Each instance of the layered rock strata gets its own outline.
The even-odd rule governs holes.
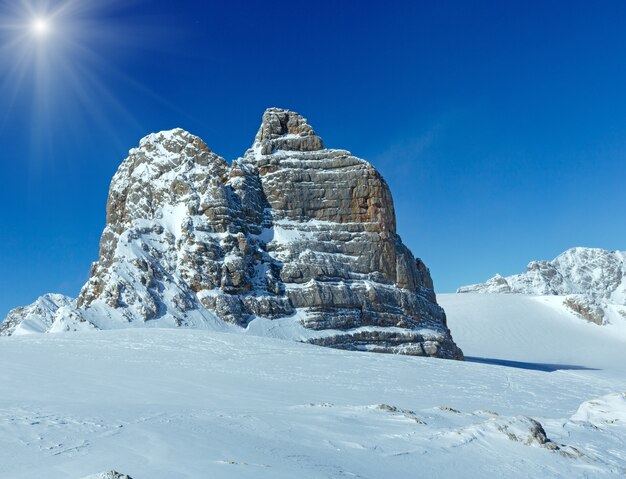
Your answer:
[[[463,355],[450,336],[443,309],[437,305],[430,273],[422,261],[414,257],[396,233],[396,220],[389,186],[370,164],[347,151],[324,148],[323,142],[303,117],[289,110],[267,109],[251,149],[230,165],[199,138],[181,129],[149,135],[129,155],[112,179],[107,206],[107,223],[100,242],[99,258],[70,312],[65,308],[51,321],[48,331],[133,327],[170,326],[228,329],[294,339],[337,348],[461,359]],[[0,325],[0,335],[19,331],[19,321]]]

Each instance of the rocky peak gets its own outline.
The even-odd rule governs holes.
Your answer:
[[[206,189],[212,183],[223,181],[229,167],[226,161],[211,151],[201,139],[181,129],[175,129],[145,136],[140,142],[139,147],[129,151],[129,156],[122,164],[112,179],[107,206],[107,225],[117,231],[122,231],[132,220],[153,217],[161,207],[187,201],[193,194]]]
[[[299,151],[315,151],[324,149],[323,141],[315,132],[304,117],[292,111],[278,108],[269,108],[264,113],[261,126],[255,138],[255,143],[260,149],[263,154],[270,154],[276,150]]]
[[[569,249],[552,260],[531,261],[523,273],[504,277],[497,275],[483,283],[461,287],[457,292],[462,293],[513,293],[539,295],[552,295],[567,296],[564,302],[568,307],[586,319],[601,325],[612,317],[621,322],[626,316],[626,252],[605,250],[597,248],[587,248],[577,247]]]
[[[8,336],[25,334],[48,331],[51,326],[59,309],[73,306],[75,302],[72,298],[58,294],[45,294],[37,299],[35,302],[28,306],[22,307],[18,307],[9,312],[8,316],[0,325],[0,335]]]
[[[205,173],[222,178],[228,168],[226,161],[211,151],[204,141],[198,137],[180,128],[171,130],[150,134],[140,140],[139,147],[129,150],[129,157],[125,162],[127,168],[120,168],[119,173],[123,173],[128,169],[132,179],[148,182],[159,178],[163,175],[181,168],[185,172],[197,167],[201,167]],[[114,177],[113,183],[120,180]]]
[[[215,328],[295,339],[332,347],[370,351],[459,358],[463,355],[451,339],[443,311],[437,304],[429,271],[422,261],[414,257],[396,233],[395,214],[389,186],[373,166],[343,150],[326,149],[305,118],[294,112],[272,108],[266,111],[252,148],[230,168],[224,159],[213,153],[203,141],[180,128],[147,136],[128,155],[113,178],[107,204],[107,223],[101,239],[99,256],[75,306],[58,308],[48,332],[145,326]]]

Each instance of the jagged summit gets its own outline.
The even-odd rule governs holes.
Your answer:
[[[617,321],[626,318],[626,251],[612,251],[596,248],[575,247],[566,251],[550,261],[531,261],[523,273],[505,277],[498,274],[484,283],[460,287],[457,293],[515,293],[539,295],[555,295],[566,296],[564,303],[587,320],[600,324],[614,317]]]
[[[57,311],[62,308],[75,306],[75,300],[69,297],[59,294],[45,294],[30,305],[13,309],[6,318],[0,325],[0,331],[20,334],[41,333],[48,331],[52,325]]]
[[[443,310],[437,305],[428,268],[408,250],[397,235],[393,203],[387,183],[371,165],[344,150],[324,149],[323,143],[303,117],[292,111],[272,108],[264,112],[262,124],[251,148],[231,165],[215,153],[201,139],[179,128],[146,136],[122,163],[111,182],[107,207],[107,223],[100,242],[99,257],[76,302],[55,312],[48,331],[137,327],[180,327],[225,329],[299,340],[339,348],[456,358],[463,357],[450,335]],[[0,335],[21,332],[20,314],[12,316],[18,319],[0,326]]]
[[[278,150],[297,151],[315,151],[324,149],[324,145],[322,140],[308,123],[306,119],[299,114],[293,111],[277,108],[269,108],[264,113],[261,126],[255,138],[255,144],[260,146],[262,154],[270,154],[274,151]]]

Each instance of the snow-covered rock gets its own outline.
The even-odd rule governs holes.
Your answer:
[[[626,393],[614,393],[582,403],[578,410],[570,419],[572,422],[581,422],[590,424],[595,427],[600,428],[611,426],[617,426],[626,428]]]
[[[179,129],[148,135],[129,155],[112,179],[107,206],[107,223],[101,239],[99,259],[93,266],[92,273],[71,310],[64,309],[45,330],[50,332],[135,327],[178,327],[243,330],[257,334],[294,339],[337,348],[451,358],[463,358],[449,334],[444,311],[437,303],[429,271],[421,260],[415,258],[396,233],[396,221],[391,194],[386,182],[370,164],[343,150],[325,149],[322,141],[303,117],[289,110],[267,109],[252,147],[230,166],[199,138]],[[0,325],[0,335],[10,331]]]
[[[535,295],[554,295],[563,296],[564,304],[584,319],[599,324],[614,320],[620,321],[626,318],[626,251],[611,251],[595,248],[584,248],[578,247],[566,251],[551,261],[533,261],[529,263],[525,272],[507,277],[498,274],[484,283],[465,286],[458,289],[457,293],[515,293]]]
[[[54,321],[56,314],[60,308],[67,307],[71,308],[75,306],[75,300],[66,296],[58,294],[45,294],[37,299],[35,302],[28,306],[16,308],[9,312],[6,318],[0,325],[0,335],[8,336],[46,332],[50,328]]]
[[[132,479],[129,475],[122,474],[116,471],[107,471],[109,472],[104,472],[84,477],[83,479]]]

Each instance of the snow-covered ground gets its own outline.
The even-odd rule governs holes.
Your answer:
[[[465,362],[341,351],[267,338],[212,331],[139,329],[0,338],[0,478],[76,479],[114,469],[136,479],[221,478],[276,478],[553,477],[618,477],[626,473],[626,338],[608,327],[585,323],[546,299],[506,295],[440,295],[455,339],[471,360]]]
[[[562,296],[536,296],[520,294],[490,294],[464,293],[464,294],[438,294],[438,301],[444,308],[448,317],[448,324],[455,340],[468,357],[575,366],[601,369],[610,376],[619,371],[626,378],[626,321],[620,318],[612,323],[599,325],[585,320],[566,307]]]

